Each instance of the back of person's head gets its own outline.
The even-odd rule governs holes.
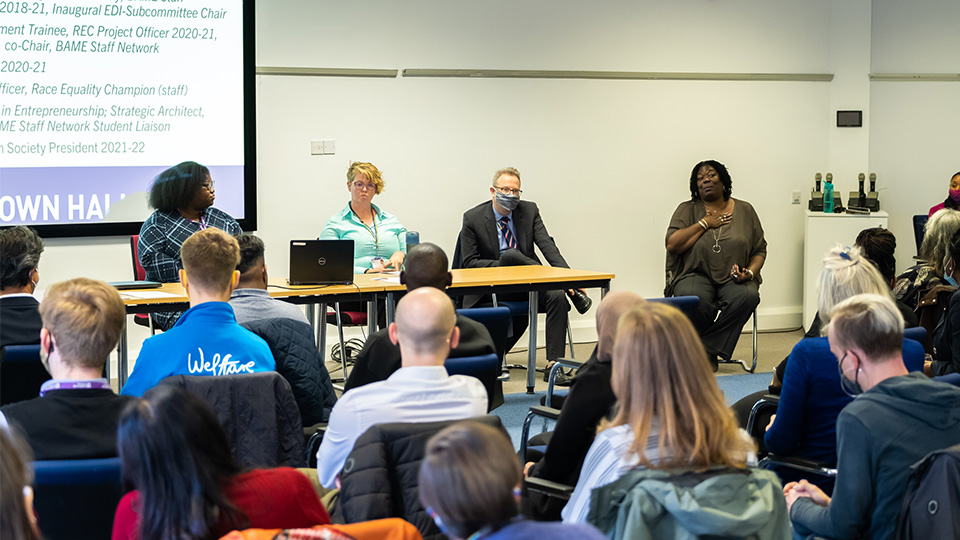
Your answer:
[[[618,321],[623,314],[636,306],[645,302],[644,297],[629,291],[612,291],[603,297],[597,309],[596,322],[598,338],[597,347],[597,359],[601,362],[611,362],[617,333]]]
[[[128,404],[121,417],[118,429],[118,448],[125,477],[139,492],[141,502],[139,529],[141,539],[204,539],[209,537],[223,517],[241,526],[243,520],[222,489],[226,480],[240,472],[232,456],[225,434],[214,412],[199,398],[182,389],[166,385],[160,385],[148,391],[144,399]]]
[[[845,299],[858,294],[869,293],[890,295],[889,285],[884,279],[877,268],[864,257],[860,248],[856,246],[852,247],[837,246],[825,254],[819,282],[818,311],[821,321],[825,324],[830,321],[832,311],[835,305]]]
[[[56,283],[47,290],[39,307],[43,327],[49,331],[62,360],[67,364],[87,368],[102,368],[119,340],[125,321],[125,310],[123,302],[116,289],[104,282],[86,278],[76,278],[71,280]]]
[[[151,186],[148,200],[149,206],[157,210],[169,212],[188,207],[203,184],[210,180],[209,168],[192,161],[187,161],[176,165],[162,172],[155,177]]]
[[[452,301],[443,291],[430,287],[422,287],[406,294],[397,305],[395,318],[396,332],[401,350],[401,357],[406,353],[412,353],[416,355],[433,355],[451,348],[451,335],[456,323],[456,316]]]
[[[866,294],[859,294],[838,303],[834,308],[830,323],[834,345],[841,349],[857,348],[863,351],[867,361],[882,361],[901,354],[903,341],[904,320],[894,301],[888,295]]]
[[[753,445],[740,435],[735,419],[716,383],[704,349],[696,331],[685,315],[673,306],[657,303],[642,303],[620,317],[613,357],[611,384],[618,403],[618,411],[614,419],[601,423],[601,429],[628,424],[634,432],[634,440],[629,452],[637,454],[642,465],[652,468],[688,468],[701,469],[717,465],[743,468]],[[643,453],[653,425],[657,426],[659,462],[652,464]]]
[[[496,428],[474,422],[466,421],[454,424],[440,431],[428,441],[424,458],[420,466],[418,488],[420,500],[447,535],[457,538],[467,538],[472,534],[482,530],[494,531],[505,525],[519,513],[514,489],[520,485],[522,477],[520,465],[510,441]]]
[[[0,289],[24,287],[32,281],[31,275],[38,266],[41,255],[44,249],[44,243],[33,229],[23,226],[16,226],[0,231]]]
[[[939,276],[943,276],[943,262],[949,247],[950,241],[960,228],[960,211],[945,208],[940,210],[930,217],[927,223],[919,254],[920,258],[933,267],[935,273]]]
[[[443,290],[451,284],[451,275],[448,269],[448,260],[446,255],[440,247],[431,243],[421,243],[411,248],[404,259],[404,269],[401,273],[401,282],[405,284],[408,291],[423,287],[431,287]]]
[[[897,244],[896,239],[892,232],[882,227],[863,229],[856,238],[855,245],[861,248],[863,254],[880,272],[888,284],[896,280],[896,263],[895,252]]]
[[[210,227],[199,231],[193,234],[184,241],[181,247],[181,259],[190,284],[207,292],[217,293],[229,290],[234,278],[234,274],[240,261],[240,251],[238,243],[234,237],[219,229]]]
[[[257,236],[250,233],[244,233],[236,237],[240,254],[240,260],[236,268],[242,275],[258,270],[264,265],[265,249],[265,245],[262,239]]]
[[[3,425],[0,429],[0,538],[7,540],[38,540],[40,536],[36,526],[32,505],[32,470],[30,466],[32,459],[30,448],[21,436],[11,431],[9,427]]]

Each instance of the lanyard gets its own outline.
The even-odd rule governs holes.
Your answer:
[[[48,392],[54,390],[90,389],[112,389],[109,383],[104,379],[96,379],[98,380],[76,381],[57,381],[51,380],[44,383],[41,387],[39,395],[42,397]]]
[[[376,255],[380,257],[379,238],[377,222],[377,212],[371,208],[373,227],[366,225],[357,213],[351,208],[351,210],[366,230],[370,233],[373,238],[375,243]]]

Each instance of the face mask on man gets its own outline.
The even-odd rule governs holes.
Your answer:
[[[519,204],[520,196],[505,194],[497,190],[495,194],[495,199],[498,205],[511,213]]]
[[[859,373],[859,368],[856,372],[855,378],[852,382],[844,373],[843,366],[843,362],[847,355],[847,353],[845,353],[838,363],[838,367],[840,375],[840,385],[843,392],[850,397],[854,398],[863,393],[863,390],[858,381]]]

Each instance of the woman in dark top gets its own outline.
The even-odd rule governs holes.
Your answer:
[[[933,339],[934,343],[935,358],[924,370],[931,376],[937,376],[960,372],[960,290],[952,294],[942,319],[936,329]],[[960,262],[960,230],[952,238],[944,266],[944,276],[956,281],[960,276],[960,272],[957,267]]]
[[[597,427],[601,420],[609,414],[616,400],[611,387],[611,361],[618,323],[621,315],[645,301],[640,295],[626,291],[612,291],[605,296],[598,306],[596,319],[598,338],[598,343],[591,356],[577,372],[565,400],[544,456],[536,463],[528,462],[525,467],[526,475],[574,486],[579,477],[584,458],[593,441]],[[543,520],[558,520],[565,501],[541,496],[530,493],[530,510],[535,518]]]
[[[766,241],[757,213],[748,202],[732,198],[732,181],[724,164],[711,160],[698,163],[692,170],[689,183],[691,198],[679,205],[672,216],[666,237],[666,281],[665,296],[696,296],[700,298],[699,316],[693,321],[714,367],[718,357],[729,361],[739,338],[742,328],[759,303],[760,271],[766,259]]]
[[[952,177],[948,187],[948,196],[943,202],[930,208],[928,213],[928,217],[932,217],[937,212],[945,208],[950,209],[957,210],[960,205],[960,172],[956,172]]]
[[[191,161],[187,161],[165,170],[154,179],[149,196],[149,203],[156,211],[142,224],[138,241],[138,258],[145,271],[146,280],[164,283],[177,282],[179,278],[179,270],[183,268],[180,258],[180,249],[184,241],[195,232],[210,227],[215,227],[235,236],[243,233],[235,218],[212,206],[215,199],[214,182],[207,167]],[[151,314],[154,322],[161,330],[169,330],[183,312]]]

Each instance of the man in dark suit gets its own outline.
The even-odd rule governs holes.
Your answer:
[[[490,191],[492,202],[484,202],[464,213],[460,241],[462,268],[501,266],[542,265],[535,251],[535,245],[551,266],[570,268],[541,220],[537,204],[520,200],[520,174],[514,167],[496,171]],[[563,356],[569,306],[566,296],[570,296],[579,312],[584,314],[592,303],[583,291],[567,291],[553,290],[540,294],[538,310],[546,313],[546,355],[548,364]],[[523,333],[527,324],[527,317],[514,317],[514,332],[508,343],[508,348],[512,347]],[[503,300],[526,300],[526,295],[503,295]]]
[[[389,340],[387,328],[372,334],[366,341],[345,384],[345,391],[374,382],[385,380],[401,367],[401,352],[399,346]],[[449,269],[447,256],[442,249],[432,243],[422,243],[410,249],[404,261],[404,269],[400,275],[401,282],[410,291],[422,287],[432,287],[444,291],[452,282],[452,276]],[[495,345],[486,327],[480,323],[458,314],[456,318],[456,325],[460,330],[459,344],[450,350],[449,357],[456,358],[477,356],[496,353]]]
[[[28,227],[17,226],[3,230],[0,234],[0,346],[36,344],[40,342],[40,330],[42,325],[39,312],[39,301],[33,296],[39,280],[38,263],[45,246],[37,233]]]

